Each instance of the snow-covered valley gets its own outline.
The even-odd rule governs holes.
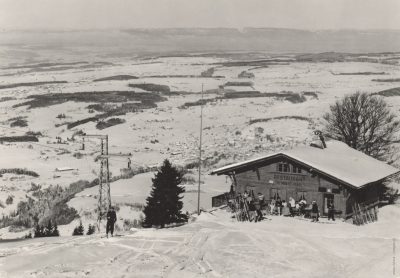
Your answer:
[[[73,221],[59,227],[61,237],[20,240],[32,229],[3,224],[0,228],[0,277],[269,277],[393,277],[393,267],[398,268],[393,247],[393,239],[399,240],[400,208],[397,204],[380,209],[379,222],[363,226],[354,226],[340,221],[315,224],[301,218],[273,217],[260,223],[237,223],[227,211],[205,212],[196,218],[198,174],[196,164],[199,155],[200,101],[203,86],[205,103],[203,113],[203,162],[200,207],[205,210],[211,209],[211,197],[230,191],[231,181],[222,176],[209,176],[210,171],[218,167],[294,146],[308,144],[315,138],[314,131],[321,128],[323,115],[335,101],[345,95],[359,91],[374,93],[399,87],[400,70],[398,53],[348,55],[342,60],[304,60],[300,54],[238,53],[229,54],[145,55],[112,56],[90,54],[91,47],[68,50],[34,48],[14,54],[10,46],[0,45],[0,54],[6,54],[0,65],[0,169],[4,171],[0,178],[0,215],[4,218],[18,218],[19,204],[39,198],[39,192],[59,186],[64,205],[77,211]],[[142,218],[141,210],[151,189],[154,170],[167,158],[174,164],[185,169],[183,211],[194,215],[190,223],[179,227],[163,229],[136,229],[130,224]],[[81,133],[109,135],[109,153],[130,153],[132,165],[128,172],[127,160],[122,157],[110,158],[112,204],[118,207],[117,236],[108,239],[97,233],[91,236],[71,237],[72,231],[81,220],[85,227],[96,222],[97,216],[98,187],[93,183],[99,175],[100,141],[95,139],[82,140]],[[400,93],[384,97],[396,114],[400,109]],[[10,137],[34,136],[38,141],[13,142]],[[45,219],[51,216],[51,209],[47,207],[34,216]],[[242,72],[252,73],[255,77],[239,78]],[[400,161],[395,156],[394,165],[400,165]],[[76,190],[67,195],[73,184]],[[229,97],[236,93],[246,97]],[[270,61],[255,65],[257,60]]]

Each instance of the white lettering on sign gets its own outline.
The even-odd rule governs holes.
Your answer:
[[[302,175],[292,175],[278,174],[274,174],[274,181],[278,184],[290,186],[290,185],[295,186],[300,186],[304,185],[301,183],[306,181],[306,177]]]

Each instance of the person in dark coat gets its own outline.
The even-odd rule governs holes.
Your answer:
[[[319,221],[319,209],[317,204],[316,201],[313,201],[312,204],[311,212],[312,222],[316,222]]]
[[[276,207],[278,211],[278,215],[281,215],[282,209],[282,202],[280,198],[281,197],[277,197],[275,207],[276,205]]]
[[[334,214],[334,204],[332,200],[331,203],[330,201],[327,207],[328,209],[328,220],[333,219],[331,220],[335,221]]]
[[[111,206],[108,211],[107,214],[106,234],[108,238],[108,234],[110,231],[112,237],[113,235],[114,229],[114,225],[117,219],[115,209],[114,211],[114,207]]]
[[[263,219],[263,215],[262,211],[264,204],[264,196],[260,193],[258,193],[257,199],[256,197],[254,201],[256,212],[255,222],[261,221]]]

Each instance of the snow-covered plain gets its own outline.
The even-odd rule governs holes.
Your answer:
[[[203,84],[206,99],[222,96],[217,90],[229,81],[237,82],[250,81],[255,84],[250,89],[266,93],[289,91],[295,93],[316,92],[317,97],[306,96],[306,101],[299,103],[273,98],[247,98],[218,100],[204,105],[203,158],[211,163],[202,171],[201,207],[208,210],[211,206],[211,197],[229,191],[230,183],[223,177],[207,176],[210,170],[267,153],[310,142],[313,138],[313,131],[321,127],[321,118],[331,104],[344,95],[358,91],[375,92],[395,87],[397,83],[371,81],[375,78],[400,78],[400,65],[363,62],[300,62],[257,68],[246,66],[224,66],[220,63],[230,59],[217,57],[154,57],[149,59],[133,56],[129,59],[103,56],[82,57],[79,53],[72,52],[67,56],[58,55],[54,49],[47,58],[44,50],[23,61],[21,57],[8,57],[0,62],[0,86],[17,83],[47,81],[67,81],[67,83],[0,89],[0,136],[22,135],[29,131],[42,133],[38,143],[5,143],[0,146],[0,168],[20,168],[37,172],[39,177],[5,174],[1,177],[0,200],[3,205],[8,196],[14,196],[14,202],[0,207],[0,214],[7,215],[15,211],[19,201],[25,200],[32,183],[45,187],[56,184],[65,187],[79,180],[91,181],[98,176],[99,164],[95,159],[99,152],[99,142],[95,139],[86,140],[85,150],[81,150],[81,140],[68,141],[74,132],[81,130],[89,134],[109,134],[110,153],[132,153],[132,167],[159,165],[166,157],[179,166],[197,160],[198,154],[199,122],[200,106],[182,108],[183,103],[198,101]],[[389,277],[392,273],[392,237],[398,237],[400,207],[392,206],[382,209],[379,222],[363,227],[356,227],[339,221],[334,224],[312,224],[304,220],[275,217],[261,223],[237,223],[226,213],[217,211],[212,214],[204,214],[188,225],[161,230],[120,231],[117,237],[106,239],[99,235],[71,238],[71,232],[80,220],[59,227],[62,237],[19,241],[0,241],[0,277],[269,277]],[[144,92],[140,89],[127,87],[131,84],[152,83],[169,86],[172,91],[186,92],[180,95],[170,95],[155,108],[119,116],[126,123],[99,130],[93,121],[68,130],[66,123],[94,116],[86,107],[93,103],[69,102],[45,107],[29,109],[25,106],[12,107],[28,100],[29,95],[108,91],[127,91]],[[117,223],[121,229],[125,220],[140,219],[140,212],[137,207],[144,204],[150,190],[153,173],[149,172],[111,183],[112,201],[119,207]],[[77,194],[67,204],[77,210],[85,227],[96,222],[95,214],[97,187],[91,187]],[[197,173],[194,169],[189,175],[193,181],[185,183],[184,211],[194,212],[197,208]],[[124,158],[110,159],[110,170],[115,177],[128,165]],[[53,65],[42,70],[28,65],[45,62],[80,62],[66,67]],[[0,230],[0,240],[21,237],[29,230],[13,233],[6,227]],[[134,75],[140,79],[93,82],[93,80],[116,75]],[[389,104],[396,113],[400,108],[400,96],[387,98]],[[27,121],[27,127],[9,126],[17,116]],[[212,66],[216,77],[194,78]],[[236,76],[244,70],[254,73],[255,79],[240,79]],[[385,72],[380,75],[337,75],[358,72]],[[77,170],[57,173],[56,168],[76,168]],[[57,143],[56,137],[62,137],[63,144]],[[237,86],[229,86],[235,90],[245,90]],[[56,118],[61,113],[66,115],[65,119]],[[249,124],[256,119],[269,120]],[[26,64],[27,68],[12,68]]]

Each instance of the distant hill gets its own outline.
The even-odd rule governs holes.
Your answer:
[[[122,53],[142,53],[146,52],[163,53],[175,52],[179,53],[196,52],[259,51],[275,53],[314,53],[334,51],[339,52],[361,53],[374,52],[400,52],[400,30],[329,30],[313,31],[289,29],[265,28],[246,28],[242,30],[230,28],[215,28],[211,29],[197,28],[180,28],[176,29],[143,29],[76,31],[0,31],[0,46],[28,45],[32,47],[51,48],[62,48],[86,46],[107,48],[109,52]]]

